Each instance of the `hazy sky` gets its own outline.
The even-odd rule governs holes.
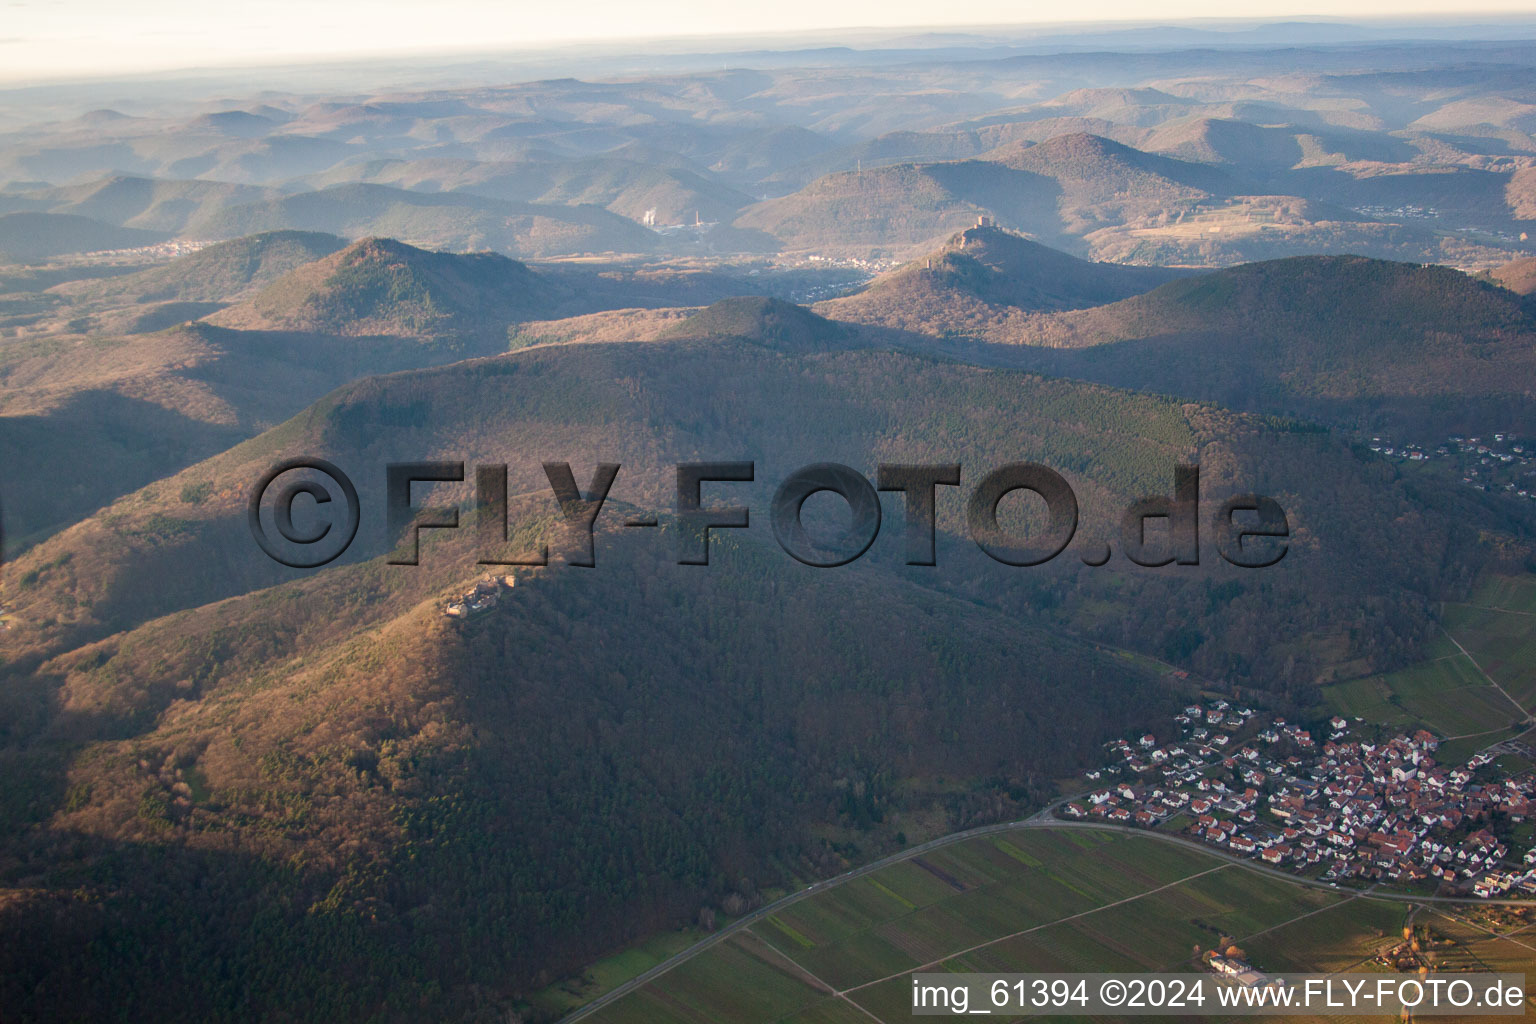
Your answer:
[[[140,70],[283,62],[287,59],[433,51],[482,51],[555,41],[865,27],[948,27],[969,25],[1104,20],[1322,16],[1343,18],[1470,13],[1445,0],[1255,0],[1237,6],[1226,0],[1080,0],[1067,4],[1020,0],[709,0],[592,0],[487,2],[483,0],[0,0],[0,79],[12,81]],[[1536,13],[1536,0],[1477,0],[1473,6],[1486,13]]]

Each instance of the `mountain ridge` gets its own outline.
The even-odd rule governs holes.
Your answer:
[[[942,336],[960,331],[988,333],[1006,332],[1005,323],[1020,316],[1098,306],[1140,294],[1168,281],[1194,273],[1190,270],[1089,262],[1001,228],[978,225],[951,236],[939,249],[877,278],[854,295],[822,302],[817,308],[826,315]]]

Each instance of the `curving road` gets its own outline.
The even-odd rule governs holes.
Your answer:
[[[1134,827],[1095,822],[1069,822],[1050,816],[1060,802],[1025,819],[974,828],[940,837],[811,885],[753,911],[634,978],[618,986],[563,1018],[560,1024],[572,1024],[635,991],[716,944],[795,903],[821,891],[944,846],[987,835],[1037,828],[1085,829],[1128,833],[1193,849],[1204,855],[1295,884],[1342,893],[1354,892],[1362,898],[1417,904],[1422,903],[1536,906],[1536,900],[1419,896],[1368,889],[1362,892],[1298,876],[1179,836]]]

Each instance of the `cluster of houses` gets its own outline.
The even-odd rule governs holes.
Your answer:
[[[87,252],[66,257],[67,261],[74,264],[120,263],[132,263],[165,260],[188,255],[214,244],[214,240],[175,239],[146,246]]]
[[[1486,437],[1453,435],[1433,449],[1412,442],[1396,443],[1387,438],[1373,437],[1369,445],[1371,450],[1384,456],[1414,462],[1442,459],[1453,460],[1461,473],[1463,483],[1476,489],[1509,494],[1521,498],[1536,499],[1536,444],[1522,441],[1514,433],[1494,433]]]
[[[1374,882],[1435,884],[1480,896],[1536,894],[1536,848],[1514,861],[1509,848],[1486,827],[1497,813],[1515,825],[1536,814],[1536,778],[1489,778],[1499,773],[1490,753],[1479,753],[1463,766],[1449,767],[1435,762],[1438,741],[1426,731],[1374,741],[1351,736],[1351,724],[1339,716],[1327,722],[1328,738],[1318,741],[1297,725],[1217,700],[1188,707],[1177,718],[1181,735],[1175,742],[1161,743],[1152,735],[1107,744],[1117,761],[1086,774],[1101,787],[1057,809],[1062,816],[1150,828],[1170,826],[1222,850],[1332,881],[1351,878]]]
[[[808,256],[786,257],[775,259],[775,265],[780,268],[803,269],[808,265],[817,272],[832,269],[855,271],[850,274],[828,275],[824,278],[791,290],[789,298],[796,303],[808,303],[851,293],[881,274],[899,265],[898,261],[850,256],[812,254]]]
[[[493,575],[487,574],[479,579],[472,587],[448,600],[443,607],[443,615],[455,618],[465,618],[484,611],[496,605],[507,591],[515,586],[516,581],[513,575]]]
[[[1354,207],[1356,213],[1375,218],[1414,219],[1434,220],[1440,218],[1440,211],[1433,207],[1425,207],[1414,204],[1403,204],[1396,206],[1378,205]]]
[[[885,259],[832,255],[808,255],[802,262],[830,266],[852,268],[863,270],[873,274],[882,273],[900,264],[895,261]]]
[[[1536,486],[1530,478],[1536,477],[1536,446],[1521,442],[1512,434],[1496,433],[1487,442],[1482,438],[1452,436],[1435,454],[1457,458],[1463,472],[1463,483],[1480,490],[1502,492],[1536,501]]]

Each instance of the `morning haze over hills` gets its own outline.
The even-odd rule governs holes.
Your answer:
[[[1420,729],[1487,791],[1536,791],[1536,546],[1536,61],[1520,20],[1497,29],[1280,24],[1025,36],[999,29],[810,48],[782,41],[663,54],[434,61],[414,74],[366,65],[0,89],[0,467],[0,1019],[13,1019],[746,1022],[900,1019],[820,979],[858,967],[888,981],[929,960],[966,969],[1068,969],[1057,959],[950,960],[1040,907],[998,900],[937,916],[913,879],[814,884],[887,858],[952,897],[998,886],[921,845],[1081,800],[1116,740],[1150,752],[1106,778],[1140,811],[1173,790],[1255,797],[1212,814],[1279,845],[1285,825],[1262,808],[1319,783],[1295,728],[1334,743],[1336,764]],[[1070,969],[1183,968],[1156,949],[1231,946],[1283,926],[1243,918],[1262,884],[1301,921],[1335,878],[1362,890],[1301,948],[1306,966],[1368,963],[1405,922],[1428,948],[1470,950],[1471,890],[1496,874],[1513,900],[1531,834],[1518,802],[1391,829],[1457,845],[1487,828],[1507,848],[1474,878],[1344,875],[1302,852],[1280,869],[1229,864],[1233,893],[1155,915],[1185,930]],[[769,510],[777,487],[800,466],[841,462],[874,481],[880,464],[960,464],[960,485],[936,487],[933,565],[910,558],[907,499],[884,492],[879,536],[850,564],[816,569],[789,556]],[[356,483],[361,525],[334,562],[298,570],[266,556],[251,535],[252,486],[282,460],[323,458]],[[1010,566],[979,547],[966,502],[987,472],[1016,461],[1052,467],[1075,492],[1077,532],[1050,563]],[[421,530],[418,566],[401,566],[386,519],[386,463],[464,463],[464,479],[415,484],[412,505],[453,509],[458,528]],[[748,507],[748,528],[711,531],[709,565],[684,564],[677,464],[751,461],[753,477],[704,483],[703,505]],[[1259,493],[1285,510],[1284,557],[1262,569],[1235,565],[1218,523],[1223,501]],[[1199,465],[1198,564],[1168,520],[1121,521],[1138,499],[1173,495],[1177,465]],[[621,466],[595,520],[591,568],[568,521],[601,463]],[[1195,857],[1212,845],[1191,815],[1126,813]],[[312,489],[294,501],[290,534],[346,532]],[[850,517],[824,493],[803,502],[807,531],[830,545]],[[1004,531],[1047,530],[1043,505],[1018,492],[996,506]],[[1057,862],[997,844],[998,857],[1049,890]],[[476,475],[505,465],[505,525]],[[563,510],[550,483],[569,462],[579,500]],[[1230,711],[1194,736],[1189,706]]]

